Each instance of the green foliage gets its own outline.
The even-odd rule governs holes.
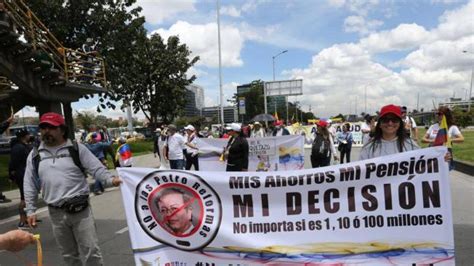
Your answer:
[[[197,129],[201,129],[205,123],[205,119],[204,117],[200,117],[196,116],[194,117],[182,117],[175,120],[175,125],[179,128],[185,127],[185,126],[190,124],[194,126]]]
[[[195,81],[195,76],[187,77],[185,72],[198,61],[198,57],[190,58],[191,52],[186,45],[180,44],[178,36],[170,36],[166,42],[157,34],[153,35],[148,39],[144,25],[145,19],[140,16],[141,7],[135,6],[136,0],[91,0],[87,1],[79,0],[75,1],[57,0],[46,1],[42,0],[30,0],[28,5],[65,47],[76,49],[81,47],[88,37],[96,41],[99,54],[105,59],[109,92],[102,96],[98,111],[107,107],[115,108],[113,103],[103,99],[116,100],[122,99],[126,102],[132,102],[134,114],[141,110],[152,124],[156,124],[159,115],[166,124],[172,121],[182,110],[185,103],[185,86]]]
[[[470,106],[472,107],[469,113],[467,110],[461,110],[460,108],[456,108],[456,106],[452,111],[454,118],[455,116],[455,121],[458,126],[462,128],[464,128],[471,125],[474,125],[474,119],[473,121],[474,115],[474,106]]]
[[[461,130],[461,132],[464,137],[464,142],[462,143],[454,143],[453,146],[453,155],[456,160],[460,160],[472,163],[474,163],[474,153],[472,152],[474,149],[474,131],[470,130]],[[427,130],[424,128],[419,128],[418,141],[419,139],[418,143],[424,148],[429,146],[428,145],[427,143],[421,143],[421,139],[425,134]]]
[[[85,112],[79,113],[78,111],[76,117],[75,121],[75,125],[80,125],[81,128],[87,130],[89,129],[92,124],[94,124],[95,115],[90,112]]]
[[[134,67],[133,63],[136,40],[146,39],[146,31],[143,26],[145,21],[140,15],[141,8],[134,5],[137,0],[79,0],[75,1],[63,0],[31,0],[26,3],[35,14],[65,47],[73,49],[80,49],[85,42],[87,38],[92,38],[97,44],[97,49],[100,55],[105,59],[107,79],[109,86],[109,92],[101,97],[112,100],[116,100],[124,96],[123,91],[130,83],[128,77],[134,73],[129,71]],[[108,107],[116,108],[110,101],[102,101],[98,110]]]
[[[306,122],[311,119],[315,119],[315,117],[313,113],[311,112],[303,112],[303,121]]]
[[[245,105],[246,113],[244,116],[244,121],[248,121],[258,114],[264,113],[264,104],[263,89],[264,83],[260,80],[255,80],[251,82],[251,87],[247,92],[239,94],[235,93],[230,102],[236,105],[238,104],[238,97],[245,97]],[[241,117],[239,114],[239,119]]]
[[[153,141],[151,140],[141,140],[137,141],[128,143],[132,152],[133,156],[137,156],[147,154],[153,153]],[[112,145],[114,152],[117,151],[118,147],[117,143]]]
[[[99,126],[105,126],[108,128],[113,128],[127,126],[127,121],[125,120],[119,121],[121,120],[114,120],[105,116],[101,115],[96,115],[91,112],[76,112],[75,123],[78,127],[83,129],[88,130],[92,124]],[[132,119],[133,126],[141,126],[144,124],[136,119]]]
[[[190,67],[194,65],[199,59],[199,57],[189,58],[191,52],[185,44],[180,44],[178,36],[172,36],[165,42],[160,35],[155,34],[148,38],[144,39],[137,43],[138,50],[136,54],[137,62],[136,66],[132,69],[133,77],[128,78],[131,83],[127,90],[123,91],[124,97],[128,97],[133,103],[134,112],[142,111],[152,125],[157,123],[158,116],[161,117],[164,123],[169,123],[182,112],[185,104],[185,86],[189,85],[195,80],[196,76],[187,77],[186,73]]]

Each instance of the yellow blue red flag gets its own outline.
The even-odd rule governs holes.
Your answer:
[[[443,146],[443,145],[449,148],[451,148],[451,142],[450,138],[448,134],[448,128],[447,121],[445,115],[443,115],[442,120],[439,126],[439,129],[436,136],[433,146]]]

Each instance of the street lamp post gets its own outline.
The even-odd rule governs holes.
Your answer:
[[[284,50],[279,53],[273,56],[272,55],[273,71],[273,81],[275,81],[275,58],[276,58],[282,54],[285,53],[289,52],[287,51],[289,50]]]
[[[287,51],[289,50],[284,50],[279,53],[273,56],[272,57],[273,76],[273,81],[275,81],[275,59],[282,54],[289,52]],[[288,96],[285,97],[286,101],[287,117],[287,122],[288,120]],[[264,90],[265,96],[265,103],[266,101],[266,90]],[[266,104],[265,105],[266,107]]]
[[[220,108],[221,124],[223,128],[224,126],[224,120],[223,95],[222,74],[222,70],[221,49],[221,44],[220,23],[220,2],[221,1],[217,0],[216,5],[217,3],[217,17],[218,37],[218,52],[219,72],[219,86],[220,104]]]
[[[472,90],[473,84],[474,70],[474,66],[473,64],[471,71],[471,78],[469,94],[468,103],[468,113],[470,112],[471,106]],[[463,53],[471,53],[471,54],[473,53],[466,50],[464,50]]]

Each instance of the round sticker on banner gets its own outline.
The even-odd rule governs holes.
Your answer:
[[[160,242],[177,248],[183,250],[189,251],[201,249],[207,246],[215,237],[219,229],[222,217],[222,209],[221,202],[219,197],[212,187],[207,184],[200,176],[192,173],[176,170],[158,170],[147,175],[137,186],[135,200],[135,210],[137,219],[143,230],[152,238]]]

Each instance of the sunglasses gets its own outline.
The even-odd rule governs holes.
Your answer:
[[[49,124],[43,123],[45,124],[40,124],[39,127],[41,129],[51,129],[53,130],[58,128],[58,126],[54,126]]]
[[[400,123],[400,119],[395,117],[392,117],[388,118],[381,118],[378,120],[382,123],[390,123],[388,122],[396,123]]]
[[[441,112],[437,112],[436,114],[439,116],[445,115]]]

